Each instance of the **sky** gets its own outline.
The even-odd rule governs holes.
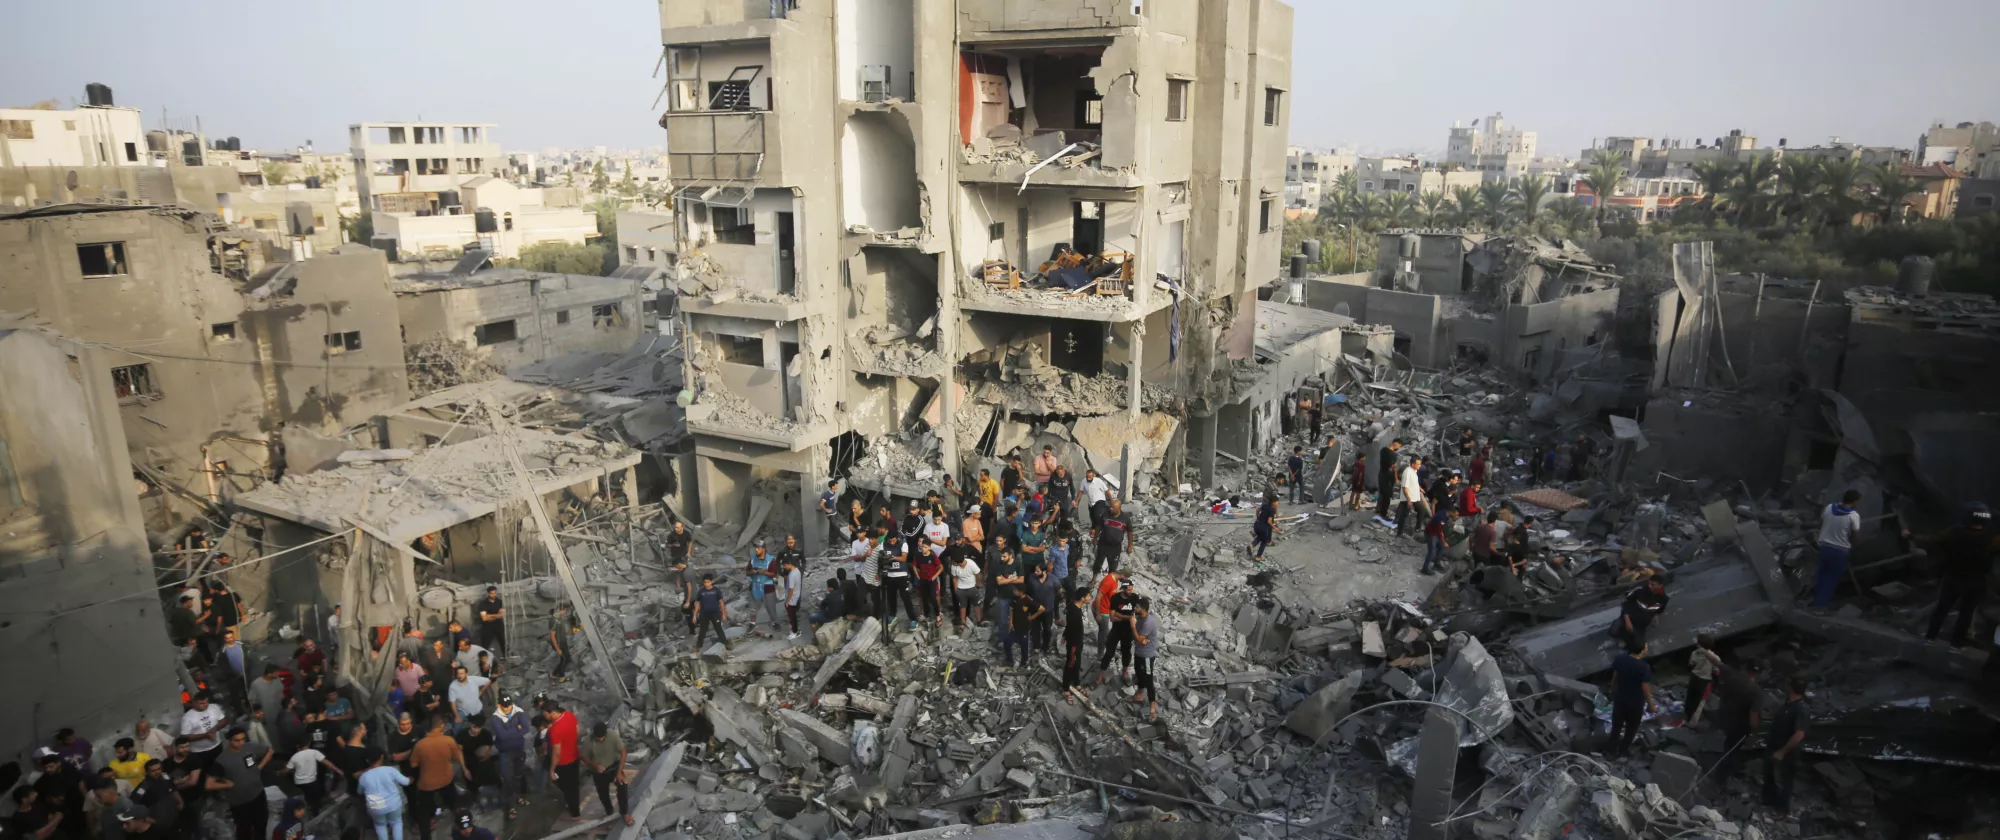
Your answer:
[[[1576,155],[1599,136],[1713,138],[1737,127],[1770,144],[1812,145],[1832,139],[1909,148],[1932,121],[2000,120],[2000,2],[1987,0],[1681,0],[1671,4],[1560,0],[1403,0],[1392,3],[1295,0],[1292,142],[1301,146],[1442,151],[1449,126],[1499,112],[1523,128],[1539,131],[1542,154]],[[0,54],[0,107],[82,98],[86,82],[108,83],[120,104],[144,109],[148,128],[158,127],[162,107],[178,128],[197,118],[211,136],[239,136],[247,149],[287,150],[311,141],[319,151],[344,149],[350,123],[418,119],[491,123],[505,148],[661,145],[654,104],[662,83],[650,76],[659,57],[657,4],[648,0],[384,0],[137,3],[130,0],[18,0],[6,12],[11,31],[49,36],[14,40]]]

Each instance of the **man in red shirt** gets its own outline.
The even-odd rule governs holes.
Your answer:
[[[550,745],[551,777],[558,785],[571,818],[579,818],[581,801],[578,741],[579,735],[578,722],[573,712],[562,707],[559,701],[550,700],[549,711],[553,718],[548,730]]]
[[[1480,449],[1468,466],[1468,481],[1473,485],[1482,484],[1487,472],[1491,456],[1491,447],[1487,446]]]
[[[1472,532],[1470,551],[1478,565],[1490,565],[1496,563],[1495,551],[1496,529],[1494,524],[1497,520],[1497,513],[1487,513],[1483,520]]]
[[[1477,494],[1482,486],[1482,480],[1474,476],[1460,492],[1457,501],[1457,511],[1460,516],[1461,527],[1469,533],[1483,518],[1484,511],[1478,505]]]

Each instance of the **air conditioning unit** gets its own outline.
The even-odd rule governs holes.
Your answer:
[[[861,101],[873,103],[885,102],[890,96],[891,67],[887,65],[863,65],[860,69]]]

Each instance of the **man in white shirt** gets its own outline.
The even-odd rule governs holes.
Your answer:
[[[933,520],[925,526],[923,533],[926,543],[926,547],[933,556],[941,558],[948,547],[951,533],[949,525],[943,521]]]
[[[301,791],[314,813],[319,813],[328,785],[321,780],[320,770],[323,766],[329,772],[328,780],[340,773],[339,769],[329,761],[323,753],[309,746],[294,753],[285,764],[291,770],[293,782]]]
[[[1861,500],[1860,491],[1848,490],[1843,495],[1842,500],[1823,509],[1818,540],[1818,560],[1811,611],[1822,614],[1827,610],[1835,590],[1847,574],[1848,556],[1861,525],[1861,517],[1855,507]]]
[[[164,758],[172,755],[173,751],[172,745],[173,737],[160,728],[152,726],[148,718],[142,716],[136,723],[133,735],[137,751],[156,757]]]
[[[203,691],[193,697],[193,707],[184,713],[180,726],[180,734],[190,738],[189,751],[206,760],[211,759],[213,752],[222,745],[222,735],[228,718],[220,708],[213,706],[207,692]]]
[[[1423,462],[1423,458],[1412,458],[1399,473],[1398,488],[1401,496],[1395,525],[1398,536],[1404,535],[1406,523],[1414,522],[1420,535],[1431,514],[1427,498],[1423,492],[1418,471]]]
[[[1109,484],[1093,469],[1088,469],[1082,487],[1089,509],[1093,531],[1100,527],[1102,518],[1108,506]]]

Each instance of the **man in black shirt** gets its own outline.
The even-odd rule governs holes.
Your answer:
[[[476,615],[481,633],[481,646],[503,655],[506,641],[505,626],[505,609],[497,586],[489,585],[486,590],[485,598],[476,605]]]
[[[387,750],[389,761],[406,775],[411,775],[414,771],[410,764],[410,755],[416,743],[424,737],[425,731],[416,725],[415,717],[407,710],[398,716],[396,724],[387,734]]]
[[[1286,461],[1287,477],[1290,488],[1290,503],[1297,504],[1301,502],[1304,491],[1304,459],[1302,446],[1294,446],[1291,454]]]
[[[776,554],[776,561],[779,568],[783,568],[788,563],[798,570],[802,577],[806,571],[806,556],[799,546],[798,539],[795,535],[788,534],[785,538],[783,548]]]
[[[179,810],[173,826],[175,835],[183,837],[190,837],[197,822],[205,789],[204,759],[193,754],[190,748],[190,738],[184,735],[175,738],[172,756],[162,762],[162,773],[179,795]]]
[[[176,794],[175,784],[166,776],[163,760],[151,758],[144,766],[145,777],[133,789],[130,795],[131,801],[147,809],[149,815],[156,825],[171,830],[178,825],[180,812],[182,807],[180,799]]]
[[[1069,473],[1066,466],[1058,465],[1052,474],[1044,490],[1048,501],[1055,509],[1055,516],[1058,521],[1073,521],[1076,505],[1076,491],[1073,478]]]
[[[1110,499],[1109,507],[1098,528],[1097,552],[1093,567],[1093,575],[1098,574],[1108,565],[1111,571],[1118,571],[1121,554],[1132,547],[1134,539],[1133,530],[1128,517],[1123,514],[1121,499]]]
[[[1397,438],[1379,451],[1376,462],[1377,478],[1376,484],[1377,494],[1376,519],[1386,523],[1390,506],[1396,495],[1397,482],[1398,452],[1403,446],[1403,439]]]
[[[1064,605],[1064,620],[1063,641],[1065,652],[1065,661],[1063,673],[1063,686],[1067,702],[1074,704],[1081,684],[1081,668],[1085,631],[1084,611],[1094,596],[1090,591],[1080,591]]]
[[[47,747],[37,749],[36,765],[43,773],[32,785],[39,803],[46,811],[63,815],[62,833],[74,837],[82,837],[85,832],[83,809],[83,798],[85,794],[83,775],[65,761],[62,755]]]
[[[1625,645],[1625,652],[1614,659],[1611,669],[1613,673],[1613,696],[1612,727],[1609,753],[1616,756],[1628,755],[1647,708],[1657,711],[1657,704],[1653,698],[1653,676],[1651,667],[1644,660],[1646,646],[1642,641],[1628,640]]]
[[[1996,554],[2000,554],[2000,541],[1991,527],[1991,512],[1984,503],[1974,503],[1969,506],[1960,525],[1937,535],[1915,541],[1925,552],[1938,554],[1941,565],[1942,578],[1938,601],[1930,621],[1926,638],[1934,642],[1939,639],[1947,618],[1955,608],[1958,614],[1950,644],[1954,648],[1963,648],[1968,642],[1973,618],[1988,587],[1988,581]],[[1902,533],[1906,539],[1911,536],[1905,528]]]
[[[727,649],[732,647],[723,630],[723,622],[727,622],[727,609],[722,593],[715,588],[712,575],[703,575],[701,589],[697,594],[697,625],[695,650],[701,650],[708,631],[712,629],[717,639]]]
[[[1782,819],[1788,816],[1790,799],[1800,763],[1799,747],[1806,734],[1808,711],[1805,702],[1806,687],[1803,678],[1792,677],[1787,680],[1787,698],[1785,703],[1773,716],[1772,724],[1765,737],[1765,746],[1771,750],[1765,769],[1763,800],[1766,806],[1776,809],[1775,818]]]
[[[442,715],[448,718],[450,714],[446,707],[447,690],[439,686],[429,673],[419,675],[419,689],[416,695],[408,701],[406,708],[411,710],[420,737],[430,719]]]
[[[1015,497],[1022,483],[1023,475],[1022,464],[1019,457],[1011,458],[1008,466],[1003,469],[999,480],[1002,497]]]
[[[1660,619],[1670,599],[1666,594],[1664,581],[1658,577],[1653,577],[1634,589],[1625,600],[1620,617],[1614,628],[1614,636],[1644,644],[1648,628]]]
[[[1122,655],[1121,666],[1121,681],[1129,682],[1134,633],[1133,621],[1136,611],[1137,596],[1134,592],[1132,582],[1128,578],[1121,583],[1120,590],[1109,598],[1110,616],[1110,631],[1101,654],[1099,669],[1099,683],[1102,684],[1115,655]]]
[[[9,838],[20,838],[24,840],[51,840],[62,827],[65,815],[60,812],[49,808],[41,802],[35,788],[29,785],[20,785],[13,789],[14,813],[5,819],[6,833]]]
[[[184,647],[199,634],[198,615],[193,608],[196,603],[195,594],[191,592],[182,592],[176,606],[168,612],[170,639],[176,647]]]
[[[1728,782],[1745,758],[1747,737],[1760,722],[1763,692],[1756,682],[1758,662],[1746,659],[1733,666],[1725,665],[1721,667],[1716,690],[1719,696],[1717,719],[1724,735],[1724,752],[1708,773],[1718,787],[1726,788]]]

